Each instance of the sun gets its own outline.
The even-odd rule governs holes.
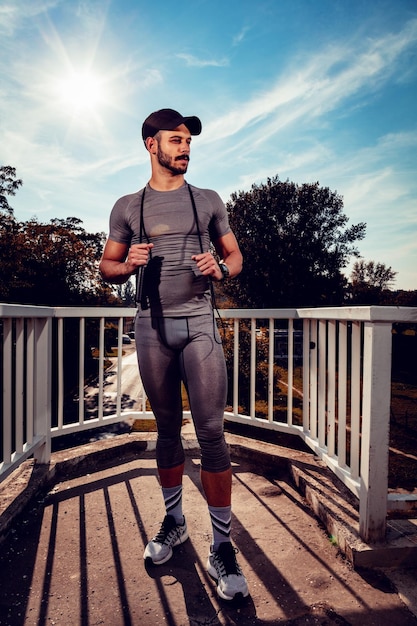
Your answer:
[[[104,84],[100,77],[90,72],[73,72],[65,78],[58,81],[57,85],[58,95],[62,105],[73,113],[78,113],[95,112],[99,106],[103,104],[105,99]]]

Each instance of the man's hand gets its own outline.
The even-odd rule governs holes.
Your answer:
[[[210,252],[200,254],[196,255],[193,255],[192,258],[196,263],[198,268],[204,276],[209,276],[218,281],[222,280],[223,276],[218,264],[213,256]]]
[[[127,257],[124,263],[128,266],[128,271],[133,274],[137,268],[145,265],[149,262],[150,250],[153,248],[154,244],[150,243],[142,243],[140,244],[134,244],[129,248]]]
[[[135,273],[139,267],[146,265],[149,259],[149,255],[153,245],[152,243],[133,244],[129,249],[127,245],[108,240],[106,243],[100,263],[99,268],[103,278],[110,283],[121,284],[127,281],[131,275]]]

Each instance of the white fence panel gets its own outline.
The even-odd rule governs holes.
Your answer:
[[[386,524],[390,400],[391,328],[393,322],[417,322],[417,309],[394,307],[348,307],[340,308],[270,310],[224,310],[220,313],[228,333],[232,334],[231,411],[225,414],[227,419],[299,435],[317,453],[360,500],[360,535],[367,540],[383,539]],[[0,474],[0,481],[30,455],[45,464],[50,458],[51,438],[116,422],[146,413],[146,399],[142,390],[138,409],[124,409],[123,390],[124,379],[122,352],[125,321],[134,317],[135,310],[123,308],[50,308],[0,304],[2,348],[2,416]],[[90,323],[96,327],[98,356],[95,386],[95,416],[87,415],[91,398],[87,397],[88,375],[85,360],[91,356],[86,342]],[[76,403],[68,416],[67,361],[68,339],[65,326],[78,329],[71,340],[77,348]],[[115,381],[114,401],[109,402],[107,390],[108,372],[105,350],[109,319],[117,330],[117,356],[112,364]],[[247,353],[248,386],[245,390],[247,410],[241,413],[241,358]],[[300,388],[295,389],[294,380],[299,337],[302,333],[303,357]],[[275,403],[279,369],[280,384],[286,386],[286,410],[276,414]],[[263,380],[263,410],[261,418],[257,413],[260,396],[258,378]],[[302,417],[295,410],[295,397],[302,398]],[[277,350],[276,338],[283,341],[286,348]],[[391,505],[396,498],[390,495]]]

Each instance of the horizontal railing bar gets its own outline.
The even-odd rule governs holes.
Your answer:
[[[257,319],[265,319],[269,318],[280,319],[292,318],[299,319],[311,319],[371,321],[402,322],[417,323],[417,307],[373,306],[355,306],[351,307],[332,307],[292,309],[220,309],[218,313],[222,318]],[[24,305],[0,303],[0,318],[19,317],[25,318],[30,317],[38,318],[47,317],[104,317],[108,318],[127,317],[135,317],[137,310],[133,307],[40,307],[32,305]]]
[[[120,318],[118,317],[133,318],[136,316],[136,308],[130,307],[77,307],[57,307],[53,309],[53,316],[59,318],[59,317],[70,318],[78,318],[82,317],[87,318]]]
[[[37,318],[52,317],[54,313],[54,308],[48,307],[40,307],[33,305],[10,304],[6,303],[0,303],[0,318]]]
[[[297,309],[218,309],[216,314],[223,318],[252,319],[263,319],[265,320],[269,318],[280,319],[287,319],[293,317],[298,318]]]
[[[269,430],[274,430],[300,436],[302,435],[302,427],[295,425],[288,425],[282,422],[275,421],[273,422],[263,418],[247,416],[243,414],[237,414],[229,412],[225,412],[224,417],[226,421],[258,426],[258,427]]]
[[[360,306],[356,307],[333,307],[297,309],[297,316],[301,319],[309,318],[310,319],[335,320],[353,321],[390,322],[392,323],[399,322],[417,323],[417,308],[407,307],[383,306]]]

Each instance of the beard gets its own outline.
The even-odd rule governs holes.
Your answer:
[[[167,169],[175,175],[181,175],[187,172],[188,165],[189,159],[188,155],[173,158],[162,151],[158,144],[158,149],[157,156],[159,164]]]

